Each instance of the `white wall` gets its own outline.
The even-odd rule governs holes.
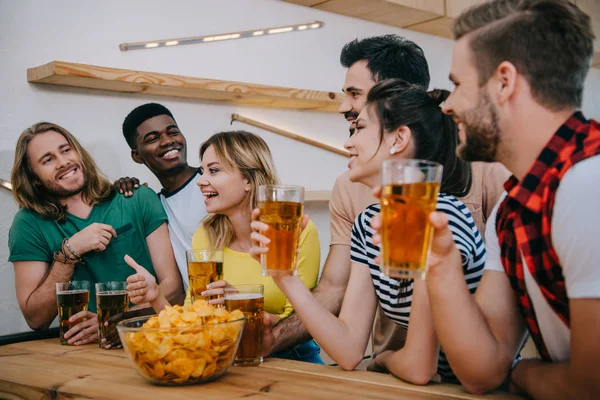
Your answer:
[[[276,110],[161,97],[154,97],[29,84],[26,80],[26,69],[55,60],[246,82],[333,91],[340,91],[345,71],[339,64],[340,48],[353,38],[398,32],[422,45],[429,60],[433,87],[450,88],[447,78],[453,41],[332,14],[273,0],[180,0],[169,2],[155,0],[105,1],[99,2],[68,0],[50,2],[26,0],[0,0],[0,107],[0,178],[9,179],[16,140],[23,129],[40,120],[48,120],[64,126],[77,136],[91,152],[105,173],[112,179],[133,174],[158,189],[158,182],[145,167],[133,164],[121,133],[122,120],[131,109],[145,102],[158,101],[171,109],[188,140],[189,162],[198,166],[196,150],[201,142],[217,131],[229,129],[247,129],[260,134],[272,148],[282,181],[304,185],[308,189],[330,189],[336,176],[345,170],[346,162],[343,157],[238,123],[229,126],[230,114],[234,112],[341,146],[347,134],[347,124],[339,115],[308,111]],[[118,43],[218,33],[309,22],[320,19],[326,23],[324,28],[312,31],[225,42],[138,51],[120,52]],[[8,192],[0,189],[0,335],[28,330],[15,299],[13,267],[8,261],[7,237],[12,220],[17,208]],[[328,211],[325,203],[309,205],[308,209],[319,228],[322,245],[322,261],[326,256],[329,240]],[[593,101],[600,86],[600,72],[594,69],[589,78],[584,109],[589,116],[600,116],[600,104]]]

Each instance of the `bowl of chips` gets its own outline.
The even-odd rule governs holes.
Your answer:
[[[123,347],[139,373],[151,383],[162,385],[181,385],[203,383],[216,379],[227,371],[235,356],[245,321],[243,313],[238,310],[229,312],[224,308],[216,308],[198,299],[193,305],[166,307],[158,315],[139,317],[122,321],[117,326],[118,331]]]

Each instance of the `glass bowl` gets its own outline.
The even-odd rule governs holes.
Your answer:
[[[125,351],[137,370],[145,379],[154,384],[163,385],[184,385],[208,382],[216,379],[225,373],[234,360],[245,321],[245,317],[229,321],[195,325],[164,328],[149,328],[142,325],[153,316],[143,316],[122,321],[118,323],[117,328],[120,339]]]

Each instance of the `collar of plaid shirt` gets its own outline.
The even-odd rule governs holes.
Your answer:
[[[600,126],[596,121],[586,120],[581,112],[576,112],[562,125],[548,143],[523,179],[519,181],[513,176],[504,184],[508,194],[498,210],[496,225],[503,265],[517,298],[520,310],[526,321],[531,335],[542,358],[549,361],[551,359],[543,340],[531,301],[526,290],[523,269],[523,261],[540,288],[544,297],[552,309],[566,325],[570,327],[569,305],[562,268],[551,241],[551,222],[555,196],[561,179],[568,170],[579,161],[600,154]]]

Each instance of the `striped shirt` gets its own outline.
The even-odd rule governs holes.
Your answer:
[[[374,260],[379,254],[379,247],[372,244],[372,238],[374,231],[371,227],[371,219],[380,212],[380,204],[373,204],[364,210],[356,219],[352,231],[351,258],[354,263],[361,264],[369,267],[376,295],[381,306],[387,316],[404,329],[408,329],[414,280],[395,280],[384,275]],[[485,246],[468,208],[454,196],[439,193],[436,209],[447,215],[451,232],[462,257],[464,275],[471,294],[475,292],[482,275],[485,262]],[[441,349],[437,370],[443,380],[457,381],[455,377],[442,350]]]

